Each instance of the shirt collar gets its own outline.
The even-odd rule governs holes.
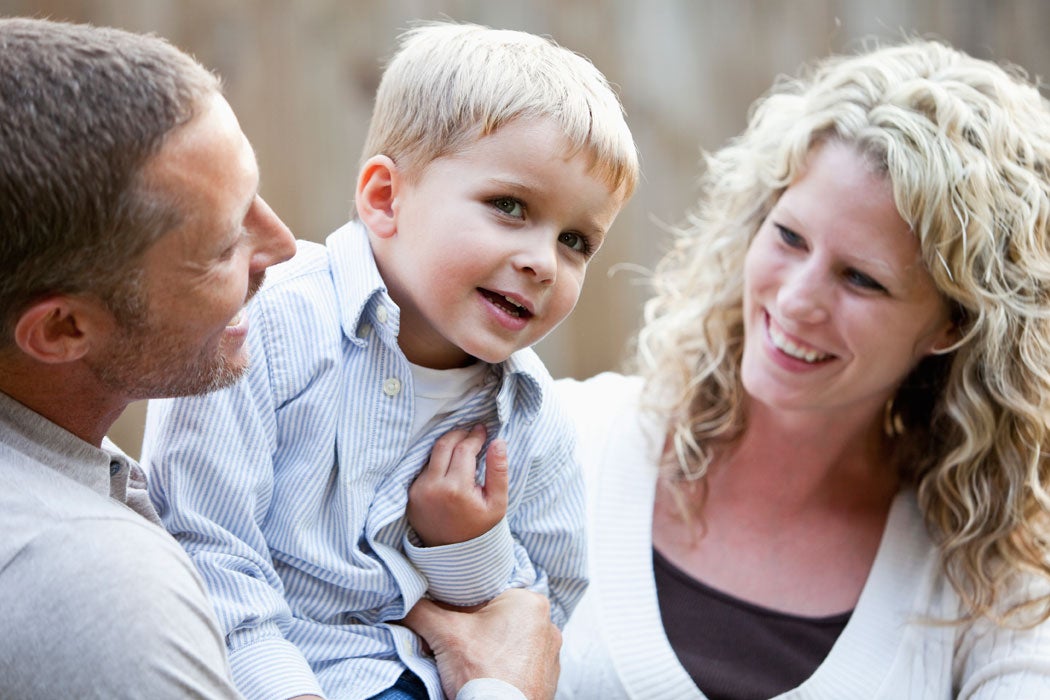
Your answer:
[[[501,422],[507,422],[513,412],[522,416],[528,424],[534,420],[544,400],[543,387],[550,386],[552,381],[547,369],[536,353],[529,347],[514,353],[498,367],[502,372],[502,385],[497,395],[497,409]]]
[[[340,322],[344,335],[357,345],[362,346],[366,343],[361,337],[361,326],[369,317],[368,311],[371,305],[381,305],[390,313],[397,315],[397,308],[387,293],[387,288],[377,268],[365,226],[356,220],[348,223],[330,235],[326,240],[334,288],[340,309]]]
[[[104,496],[123,496],[129,472],[129,459],[107,439],[101,449],[86,442],[0,391],[0,444],[22,453],[34,461],[40,463]],[[117,465],[117,469],[111,475],[111,465]]]

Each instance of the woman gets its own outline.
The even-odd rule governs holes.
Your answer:
[[[560,387],[581,429],[581,454],[589,487],[591,587],[565,630],[559,696],[567,698],[1050,698],[1050,571],[1048,560],[1050,397],[1050,108],[1025,78],[933,42],[915,41],[821,62],[805,77],[779,84],[756,105],[745,133],[708,159],[700,205],[657,270],[636,354],[640,378],[606,375]]]

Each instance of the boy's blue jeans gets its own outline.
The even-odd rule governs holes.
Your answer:
[[[428,700],[428,694],[425,685],[414,673],[406,670],[398,679],[394,685],[373,696],[370,700]]]

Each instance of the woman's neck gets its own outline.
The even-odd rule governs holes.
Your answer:
[[[881,415],[854,415],[847,411],[834,414],[786,414],[756,403],[749,407],[747,428],[740,438],[715,459],[708,476],[708,486],[729,495],[736,492],[747,495],[748,501],[760,495],[766,504],[788,512],[831,503],[844,505],[875,501],[888,504],[899,486],[896,467],[891,462],[891,448],[883,429]]]
[[[882,431],[881,416],[849,420],[845,413],[832,419],[775,413],[756,407],[750,411],[747,431],[732,446],[717,451],[705,480],[695,483],[659,483],[653,515],[653,543],[662,554],[693,577],[742,599],[789,613],[816,616],[841,612],[855,605],[873,563],[899,483],[889,444]]]

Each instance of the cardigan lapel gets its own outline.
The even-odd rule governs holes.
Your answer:
[[[662,433],[653,426],[644,425],[632,403],[629,409],[621,412],[611,424],[598,478],[597,509],[594,562],[600,609],[614,666],[620,671],[622,682],[630,697],[645,698],[704,699],[703,695],[679,662],[664,633],[659,610],[652,565],[652,519],[657,473],[655,468],[662,445]]]

